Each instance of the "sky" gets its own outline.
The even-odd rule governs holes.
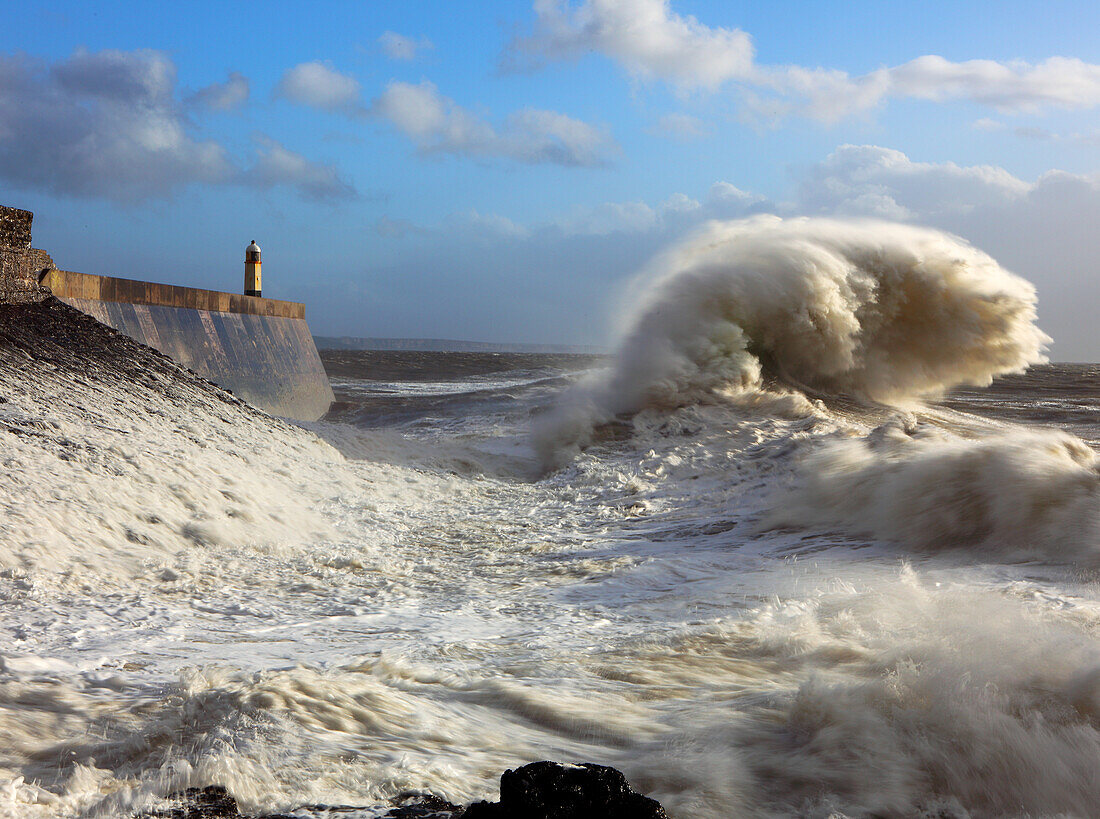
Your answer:
[[[20,7],[17,23],[0,27],[0,203],[35,211],[34,240],[64,269],[228,290],[243,286],[243,250],[253,238],[263,247],[264,295],[304,302],[316,335],[447,338],[520,343],[608,344],[647,260],[709,219],[738,219],[756,213],[873,217],[933,226],[958,234],[1037,285],[1040,324],[1054,339],[1053,360],[1100,361],[1100,37],[1100,4],[1088,2],[864,2],[685,0],[522,0],[280,3],[276,2],[98,3],[37,1]]]

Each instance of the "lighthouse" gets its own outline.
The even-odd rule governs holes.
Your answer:
[[[261,250],[253,239],[251,243],[246,249],[245,266],[245,277],[244,292],[246,296],[261,297]]]

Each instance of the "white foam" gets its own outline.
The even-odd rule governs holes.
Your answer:
[[[524,413],[465,417],[460,427],[373,431],[319,423],[307,431],[178,389],[167,396],[126,383],[101,391],[72,372],[2,373],[0,454],[8,480],[0,489],[0,634],[5,638],[0,686],[0,816],[128,815],[181,787],[225,784],[249,812],[288,810],[311,803],[367,805],[418,788],[460,801],[493,796],[501,771],[540,758],[613,764],[677,816],[880,814],[1085,814],[1100,797],[1090,773],[1100,762],[1097,592],[1058,564],[1088,532],[1096,460],[1072,438],[920,411],[873,430],[881,415],[769,384],[764,366],[757,388],[686,390],[691,399],[641,407],[560,470],[538,481],[525,480]],[[1006,517],[990,529],[964,529],[974,507]],[[791,530],[759,530],[770,508],[781,505]],[[1021,553],[1046,558],[1020,567],[1003,561]],[[948,542],[970,546],[948,559],[937,549]],[[913,555],[914,567],[897,571],[898,555]]]
[[[987,385],[994,375],[1021,370],[1040,361],[1048,337],[1035,326],[1035,288],[959,238],[935,230],[883,222],[761,216],[730,222],[713,222],[657,259],[642,279],[631,288],[623,319],[625,330],[608,377],[591,381],[568,397],[539,433],[540,449],[552,466],[591,440],[593,426],[646,407],[668,409],[700,402],[744,401],[778,381],[790,412],[812,411],[789,390],[852,396],[864,400],[893,403],[936,394],[959,384]]]
[[[1100,558],[1100,463],[1095,452],[1078,439],[1058,431],[1014,429],[974,440],[936,432],[916,434],[892,425],[867,438],[831,441],[804,460],[799,488],[776,495],[768,521],[769,525],[797,525],[816,529],[835,528],[867,536],[899,542],[916,549],[979,549],[999,559],[1038,558],[1057,561],[1096,563]]]

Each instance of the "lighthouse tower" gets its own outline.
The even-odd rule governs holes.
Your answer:
[[[246,249],[245,266],[245,280],[244,289],[245,295],[257,297],[261,296],[261,250],[253,239],[251,243]]]

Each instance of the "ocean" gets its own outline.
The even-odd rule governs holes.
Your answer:
[[[613,356],[323,351],[337,402],[323,421],[292,425],[251,409],[147,350],[114,335],[58,338],[70,314],[4,313],[0,346],[0,816],[130,816],[185,788],[223,784],[247,812],[291,811],[309,805],[358,806],[342,816],[381,816],[403,793],[433,793],[458,804],[494,797],[502,771],[539,759],[612,765],[675,817],[895,817],[1092,816],[1100,814],[1100,411],[1099,365],[1044,364],[1031,287],[953,236],[882,224],[787,220],[715,225],[654,264],[626,318]]]

